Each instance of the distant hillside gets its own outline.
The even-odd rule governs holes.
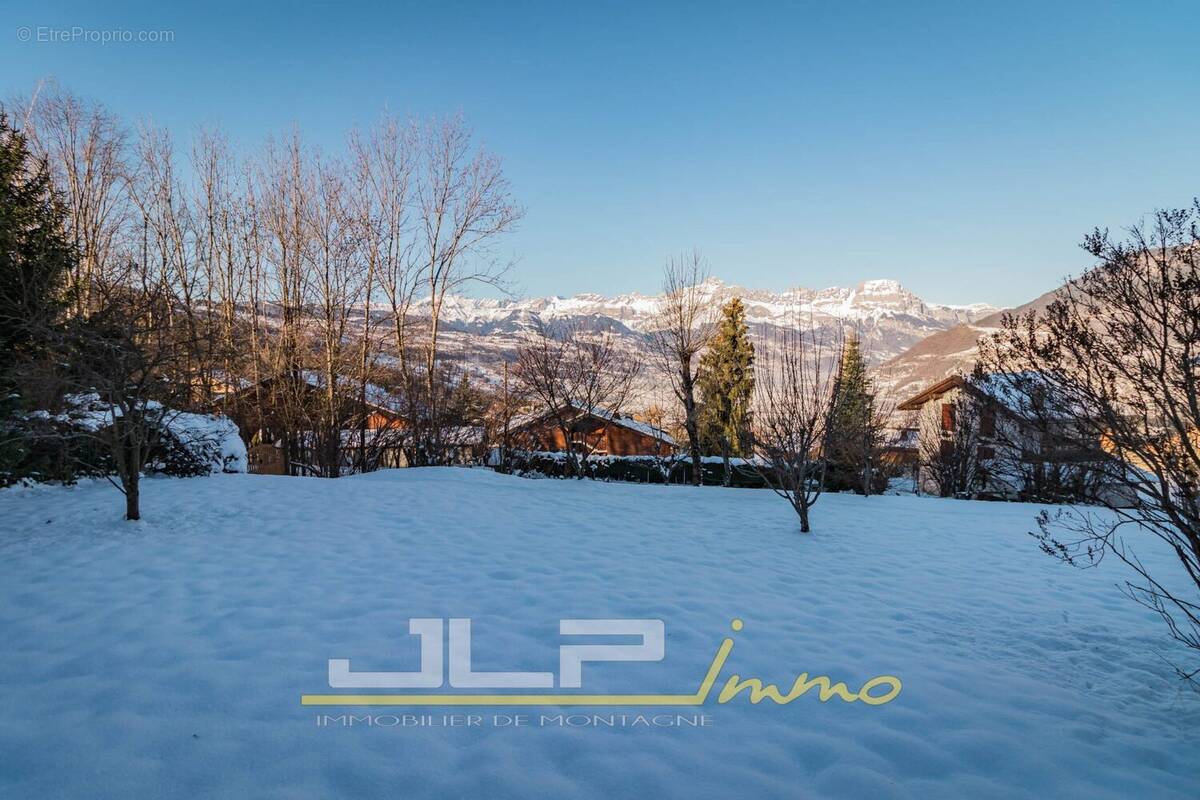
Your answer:
[[[916,343],[904,352],[884,362],[879,368],[879,382],[898,402],[917,393],[920,389],[957,372],[969,372],[978,360],[978,339],[982,336],[998,331],[1004,314],[1044,310],[1055,297],[1057,289],[1046,293],[1030,302],[1014,308],[997,311],[970,322],[963,323],[933,334]]]

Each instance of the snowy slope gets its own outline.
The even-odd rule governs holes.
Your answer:
[[[1155,617],[1118,594],[1116,564],[1085,572],[1062,567],[1039,553],[1027,534],[1036,507],[903,497],[825,496],[815,510],[816,535],[801,538],[787,506],[767,491],[520,480],[475,469],[390,471],[334,481],[242,475],[146,482],[142,523],[123,523],[115,490],[103,483],[0,492],[0,798],[788,797],[821,798],[1193,798],[1200,778],[1195,742],[1200,700],[1182,692],[1160,654],[1175,658]],[[891,704],[875,707],[802,697],[788,705],[708,702],[711,727],[319,727],[300,695],[327,692],[326,659],[350,658],[356,669],[414,669],[417,649],[406,628],[409,617],[472,617],[475,669],[554,670],[560,617],[660,617],[667,626],[666,656],[661,663],[588,665],[584,685],[594,692],[691,692],[726,634],[736,639],[726,670],[787,686],[799,671],[827,674],[854,686],[877,674],[899,675],[904,689]],[[744,631],[729,633],[734,616],[745,619]]]

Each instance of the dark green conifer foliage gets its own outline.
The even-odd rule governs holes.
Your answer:
[[[26,404],[19,387],[19,369],[37,360],[45,349],[46,334],[64,309],[63,287],[74,262],[74,253],[64,233],[65,211],[54,193],[47,164],[33,155],[23,134],[12,127],[6,115],[0,110],[0,486],[14,479],[15,466],[27,458],[25,443],[4,420],[13,420]]]
[[[33,155],[23,134],[12,127],[4,114],[0,111],[0,387],[6,394],[12,390],[12,372],[17,362],[40,344],[38,332],[54,321],[63,309],[63,286],[73,263],[74,253],[64,233],[65,212],[53,189],[47,165]]]
[[[732,478],[730,457],[747,455],[750,449],[751,402],[754,390],[754,351],[745,319],[745,308],[740,298],[733,298],[723,306],[718,327],[710,346],[701,359],[698,381],[703,404],[700,417],[701,439],[706,452],[722,454],[724,465],[724,484],[729,485]]]
[[[835,388],[835,397],[825,451],[827,466],[826,477],[827,487],[835,492],[850,489],[865,494],[871,492],[872,466],[877,434],[875,421],[874,394],[858,337],[852,336],[846,340],[842,350]]]

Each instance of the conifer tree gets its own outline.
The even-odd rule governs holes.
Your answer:
[[[750,408],[754,390],[754,349],[745,320],[745,309],[741,299],[734,297],[723,306],[719,323],[710,347],[701,359],[699,381],[703,404],[701,415],[701,438],[708,452],[716,451],[722,455],[724,467],[724,485],[729,486],[732,480],[730,457],[743,455],[749,450]]]
[[[62,288],[73,263],[73,252],[64,233],[64,210],[54,193],[47,164],[33,155],[23,134],[11,126],[6,116],[0,111],[0,483],[13,478],[15,466],[24,458],[25,445],[20,434],[7,424],[24,403],[17,375],[20,366],[40,357],[44,350],[44,333],[64,308]]]
[[[29,350],[37,346],[37,332],[55,319],[63,307],[62,287],[73,263],[73,251],[64,233],[65,212],[54,192],[47,164],[33,155],[23,134],[11,126],[6,116],[0,111],[0,383],[4,392],[11,390],[12,371],[19,358],[30,355]]]
[[[870,494],[874,455],[878,437],[873,391],[858,337],[850,336],[846,340],[842,350],[835,387],[834,405],[825,450],[827,466],[826,476],[828,488],[835,491],[849,489],[865,494]]]

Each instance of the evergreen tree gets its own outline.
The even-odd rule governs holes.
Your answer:
[[[13,370],[19,359],[30,356],[39,344],[38,331],[54,321],[63,308],[63,285],[73,263],[74,254],[64,232],[65,212],[53,189],[47,164],[31,153],[24,135],[10,125],[6,116],[0,111],[0,389],[6,393],[12,390]]]
[[[754,388],[754,349],[745,320],[745,308],[740,298],[733,298],[723,306],[720,321],[709,350],[702,356],[698,381],[703,403],[700,418],[701,438],[707,452],[720,452],[724,463],[724,484],[728,486],[732,480],[730,456],[746,454],[750,447],[750,409]]]
[[[24,135],[10,126],[8,119],[0,110],[0,486],[17,478],[17,465],[27,460],[27,443],[18,426],[11,424],[23,405],[18,377],[19,367],[40,357],[46,332],[64,307],[62,288],[73,263],[73,251],[64,233],[65,211],[55,195],[46,162],[33,157]]]
[[[826,446],[826,477],[828,488],[835,491],[851,489],[864,494],[870,494],[877,432],[873,390],[857,336],[850,336],[843,345],[834,392],[834,403]]]

